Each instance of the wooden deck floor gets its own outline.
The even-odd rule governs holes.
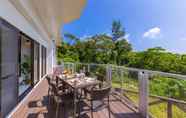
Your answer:
[[[37,87],[33,89],[31,93],[26,97],[22,103],[18,105],[17,109],[12,113],[10,117],[13,118],[55,118],[55,107],[51,105],[48,105],[48,99],[47,95],[48,85],[46,80],[42,80],[38,85]],[[111,95],[110,105],[111,109],[111,118],[140,118],[140,115],[134,111],[132,110],[121,102],[115,97],[114,97]],[[108,118],[108,112],[107,108],[103,109],[102,109],[96,112],[94,112],[94,118]],[[83,111],[81,118],[91,118],[90,116],[90,112],[88,111]],[[84,108],[85,109],[89,110],[88,106],[86,109],[86,104]],[[60,118],[63,116],[61,112],[60,114]]]

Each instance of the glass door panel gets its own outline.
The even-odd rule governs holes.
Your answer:
[[[21,37],[20,52],[20,69],[19,84],[19,96],[23,94],[30,86],[31,88],[32,81],[31,77],[32,67],[32,59],[31,55],[32,57],[31,53],[32,41],[28,38],[27,37],[22,35]]]
[[[0,75],[1,81],[1,112],[2,117],[6,117],[4,116],[11,111],[11,109],[15,107],[18,101],[18,50],[19,46],[18,45],[19,35],[19,31],[16,30],[16,29],[0,19],[0,65],[1,71]]]
[[[39,72],[40,74],[39,69],[40,71],[39,67],[40,68],[39,64],[40,66],[39,61],[40,58],[38,57],[40,56],[39,51],[40,48],[38,43],[36,42],[34,42],[34,54],[33,58],[34,56],[33,63],[33,79],[34,77],[33,81],[34,79],[34,84],[36,84],[39,80]]]
[[[41,60],[42,64],[42,78],[46,73],[46,49],[43,45],[42,47],[42,62]]]

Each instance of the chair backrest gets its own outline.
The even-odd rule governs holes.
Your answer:
[[[59,87],[56,89],[64,91],[67,89],[67,85],[66,84],[60,77],[56,76],[56,87]]]
[[[46,77],[46,78],[49,85],[51,85],[51,78],[48,74]]]
[[[102,82],[106,81],[107,80],[103,77],[105,76],[99,75],[97,76],[97,80],[98,80]]]
[[[54,75],[57,75],[55,76],[62,74],[63,72],[63,67],[56,67],[54,70]]]
[[[52,91],[53,91],[55,96],[56,96],[60,95],[58,93],[58,87],[54,84],[51,83],[50,87],[51,86],[52,87]]]
[[[92,74],[90,72],[86,71],[85,74],[86,76],[90,76]]]
[[[60,77],[56,76],[56,85],[58,86],[61,82]]]
[[[91,94],[91,99],[94,100],[100,100],[104,99],[104,98],[109,96],[111,90],[111,86],[109,86],[99,89],[92,89]]]

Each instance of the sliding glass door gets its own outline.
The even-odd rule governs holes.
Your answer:
[[[30,86],[31,88],[32,82],[32,48],[31,50],[32,46],[32,41],[27,37],[23,35],[21,35],[20,44],[20,58],[19,56],[20,60],[19,65],[20,65],[19,76],[20,74],[19,79],[19,96],[23,94]]]
[[[39,54],[40,50],[40,46],[39,43],[35,42],[33,42],[33,82],[34,86],[39,80],[40,75],[39,77],[40,69],[40,65],[39,67],[40,63],[40,52]]]
[[[42,64],[42,78],[46,73],[46,62],[47,64],[46,59],[46,51],[47,51],[45,47],[43,45],[41,51],[42,49],[42,62],[41,60]]]
[[[14,108],[18,101],[18,85],[17,87],[18,79],[18,59],[19,39],[19,32],[17,29],[10,25],[6,22],[0,19],[0,68],[1,90],[1,117],[3,117]]]
[[[0,109],[0,117],[5,117],[5,115],[11,111],[17,104],[31,89],[39,80],[40,78],[40,67],[42,72],[41,71],[42,76],[46,74],[46,48],[42,46],[40,49],[40,44],[35,41],[26,35],[22,33],[16,28],[11,25],[5,21],[1,19],[0,20],[0,104],[1,102]],[[39,60],[42,59],[41,61]]]

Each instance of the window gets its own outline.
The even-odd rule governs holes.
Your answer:
[[[0,98],[1,106],[1,114],[3,118],[17,103],[18,101],[18,85],[17,87],[18,79],[18,55],[19,57],[18,53],[19,45],[18,47],[19,35],[19,31],[15,28],[6,22],[4,20],[0,19],[0,72],[0,79],[1,83],[0,87],[1,93],[1,100]]]
[[[0,104],[1,102],[0,109],[0,113],[3,117],[11,111],[17,104],[31,89],[39,80],[40,76],[40,58],[42,58],[42,75],[46,75],[46,48],[42,46],[41,53],[42,51],[42,55],[40,55],[40,44],[33,40],[29,37],[26,35],[22,33],[16,28],[5,21],[1,19],[0,20],[0,91]]]
[[[19,74],[20,72],[19,81],[19,96],[23,94],[30,86],[31,88],[32,82],[32,41],[27,37],[23,35],[21,35],[20,44],[20,48],[19,53],[20,51],[20,57],[19,57],[20,62],[19,63],[20,67]]]
[[[46,73],[46,49],[43,45],[41,51],[42,49],[42,78]]]
[[[40,47],[39,43],[35,42],[33,42],[33,84],[36,84],[39,80],[40,75],[39,77],[40,70]]]

